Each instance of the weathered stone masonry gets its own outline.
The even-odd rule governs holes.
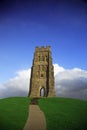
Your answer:
[[[31,70],[30,86],[30,88],[28,96],[35,97],[39,97],[41,96],[41,92],[43,88],[44,94],[43,96],[45,97],[50,96],[55,96],[54,85],[54,68],[52,62],[51,50],[50,46],[46,46],[48,47],[37,47],[36,46],[34,55],[33,64]]]

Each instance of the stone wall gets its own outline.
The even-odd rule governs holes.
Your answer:
[[[40,97],[41,95],[41,91],[43,87],[44,91],[44,97],[51,96],[55,96],[54,85],[54,68],[52,63],[51,48],[52,47],[48,46],[46,47],[37,47],[36,46],[34,55],[33,64],[31,70],[30,86],[30,90],[28,96],[35,97]]]

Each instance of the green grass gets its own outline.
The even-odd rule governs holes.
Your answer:
[[[79,100],[75,99],[63,98],[41,98],[43,99],[39,99],[39,105],[41,109],[44,113],[46,118],[47,126],[47,130],[87,130],[87,101]],[[22,130],[26,122],[28,115],[29,108],[29,104],[31,99],[27,97],[16,97],[12,98],[0,99],[0,130]]]
[[[22,130],[26,122],[28,115],[29,110],[29,106],[30,98],[26,97],[16,97],[12,98],[0,99],[0,130]]]
[[[79,100],[75,99],[63,98],[41,98],[43,99],[39,99],[39,105],[41,109],[44,113],[46,118],[47,126],[47,130],[87,130],[87,101]]]

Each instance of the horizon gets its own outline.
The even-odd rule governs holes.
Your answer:
[[[35,49],[36,46],[51,46],[52,55],[55,72],[55,89],[57,95],[81,98],[87,99],[87,94],[86,96],[87,88],[87,59],[86,61],[87,53],[87,2],[84,0],[57,0],[59,1],[53,0],[43,0],[45,1],[35,0],[30,1],[24,0],[20,1],[12,0],[14,1],[9,0],[5,0],[0,3],[0,97],[4,97],[9,95],[25,95],[28,89],[30,70],[31,67]],[[21,84],[22,81],[25,88],[25,90]]]

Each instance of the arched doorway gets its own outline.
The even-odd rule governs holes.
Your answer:
[[[43,86],[40,90],[40,96],[43,97],[45,96],[45,88]]]

